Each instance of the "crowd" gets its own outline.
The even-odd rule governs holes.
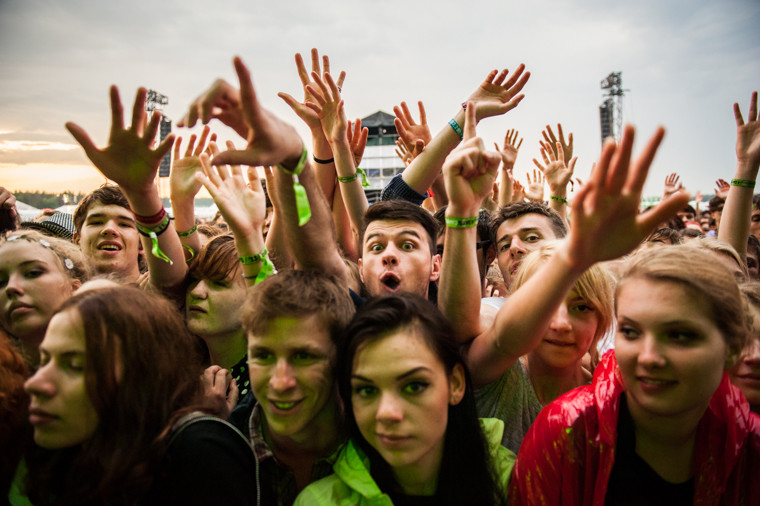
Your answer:
[[[145,114],[146,89],[138,89],[128,128],[118,88],[110,89],[112,125],[107,146],[100,149],[77,123],[65,125],[96,168],[112,182],[86,195],[72,216],[56,212],[19,224],[12,194],[0,187],[0,381],[0,494],[11,504],[367,504],[732,504],[760,504],[760,196],[752,197],[760,163],[760,119],[755,91],[745,118],[735,103],[737,166],[729,183],[720,179],[706,210],[692,205],[677,173],[668,176],[659,205],[640,210],[643,185],[665,132],[659,127],[634,157],[634,127],[626,126],[619,142],[606,141],[587,182],[574,179],[573,135],[546,126],[532,177],[523,185],[512,174],[522,142],[514,128],[490,151],[477,133],[478,123],[517,108],[530,77],[524,66],[490,73],[434,137],[420,101],[418,121],[403,101],[396,109],[397,151],[407,167],[384,188],[381,202],[369,205],[362,185],[367,129],[347,119],[341,95],[345,72],[333,77],[329,59],[312,49],[310,73],[300,54],[294,59],[305,97],[278,94],[312,130],[311,151],[293,128],[259,103],[247,65],[235,57],[238,86],[218,79],[193,102],[178,126],[205,125],[200,136],[156,139],[161,113]],[[165,210],[154,182],[161,159],[172,151],[171,214]],[[193,199],[204,186],[220,210],[219,221],[198,223]],[[210,128],[221,123],[244,138],[245,148],[219,147]]]

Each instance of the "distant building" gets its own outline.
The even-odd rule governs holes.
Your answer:
[[[369,128],[367,145],[360,167],[366,171],[370,185],[365,191],[370,203],[377,201],[381,191],[393,176],[402,172],[404,168],[404,164],[395,152],[395,142],[398,136],[394,123],[394,116],[381,111],[376,112],[362,119],[362,126]]]

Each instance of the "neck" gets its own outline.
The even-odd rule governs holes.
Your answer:
[[[41,336],[30,335],[18,340],[21,353],[25,361],[32,369],[36,369],[39,365],[40,358],[39,347],[44,337],[44,328]]]
[[[707,407],[703,409],[695,409],[677,416],[661,416],[645,411],[626,393],[628,401],[628,407],[635,426],[636,442],[636,453],[658,474],[667,481],[674,483],[681,483],[689,479],[693,474],[692,464],[697,427]]]
[[[548,404],[563,394],[573,389],[583,385],[587,382],[583,372],[582,365],[580,361],[566,368],[559,368],[549,367],[534,354],[531,353],[527,355],[526,366],[531,383],[538,399],[544,405]]]
[[[229,369],[239,362],[247,354],[247,340],[245,331],[241,328],[232,333],[225,335],[201,336],[205,342],[209,351],[210,358],[212,365],[218,365],[223,368]]]
[[[440,443],[423,461],[411,465],[400,467],[396,467],[392,469],[393,474],[396,480],[404,492],[409,495],[428,496],[434,495],[437,489],[438,477],[443,457],[443,439]]]

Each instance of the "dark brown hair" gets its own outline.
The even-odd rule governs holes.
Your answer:
[[[83,225],[91,206],[97,203],[104,205],[116,205],[125,208],[131,212],[131,209],[126,198],[118,186],[105,184],[85,196],[79,203],[74,213],[73,218],[76,233],[80,234]]]
[[[515,219],[527,214],[537,214],[548,218],[551,227],[557,239],[563,238],[567,233],[567,227],[561,216],[555,211],[542,203],[534,202],[516,202],[502,207],[492,214],[490,227],[491,235],[491,240],[495,245],[498,241],[497,234],[501,224],[508,220]]]
[[[360,251],[363,251],[365,232],[370,223],[381,220],[398,221],[406,221],[416,223],[422,226],[426,232],[431,257],[436,253],[435,244],[438,233],[438,225],[434,217],[426,210],[420,206],[404,200],[398,199],[384,201],[378,202],[370,206],[365,213],[362,227],[360,233]]]

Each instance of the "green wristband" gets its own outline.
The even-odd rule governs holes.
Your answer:
[[[567,204],[568,204],[568,200],[565,198],[559,197],[555,195],[551,195],[550,198],[551,200],[562,203]]]
[[[731,179],[731,185],[734,186],[753,189],[755,188],[755,181],[751,180],[735,179]]]
[[[351,176],[343,177],[338,177],[338,181],[342,183],[350,183],[358,179],[360,174],[362,178],[361,186],[365,188],[371,186],[367,179],[366,171],[364,169],[357,167],[357,172]]]
[[[243,256],[239,257],[241,264],[246,265],[257,263],[262,263],[259,273],[255,276],[247,276],[243,274],[243,279],[254,279],[254,285],[265,279],[274,272],[274,266],[268,257],[268,251],[265,247],[260,253],[250,256]]]
[[[159,248],[158,240],[158,236],[165,232],[168,228],[171,221],[170,217],[167,212],[160,223],[153,228],[150,228],[143,225],[136,221],[135,224],[138,231],[141,235],[151,238],[151,252],[154,257],[161,259],[173,266],[172,260]]]
[[[445,219],[445,223],[447,227],[456,228],[468,228],[475,227],[478,223],[478,216],[467,218],[452,218],[447,216]]]
[[[276,166],[282,171],[295,177],[293,186],[295,195],[296,205],[299,221],[299,226],[302,226],[310,220],[311,216],[311,212],[305,188],[299,183],[298,176],[306,165],[308,158],[308,153],[306,148],[304,145],[301,156],[296,166],[292,171],[279,164]]]
[[[449,124],[454,131],[459,135],[461,141],[463,138],[463,133],[462,129],[456,121],[456,120],[452,118],[449,122]]]
[[[196,223],[192,228],[186,231],[181,232],[177,232],[177,234],[180,238],[184,238],[188,237],[197,231],[198,226]]]

